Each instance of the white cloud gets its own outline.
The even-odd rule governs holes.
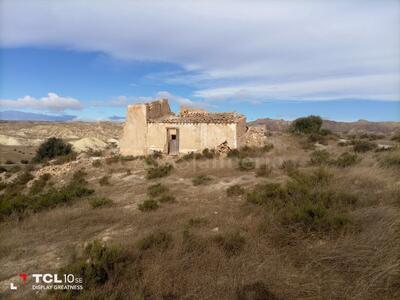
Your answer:
[[[0,100],[0,106],[6,108],[29,109],[52,112],[61,113],[68,109],[73,110],[78,110],[82,108],[82,106],[79,100],[69,97],[62,97],[54,93],[49,92],[47,97],[43,97],[39,99],[29,96],[22,97],[15,100],[3,99]]]
[[[33,46],[54,46],[83,51],[101,51],[122,59],[158,61],[176,63],[185,70],[181,73],[164,79],[168,82],[198,86],[197,96],[206,95],[228,89],[243,90],[261,100],[271,96],[270,87],[289,88],[287,92],[280,90],[278,97],[303,98],[294,87],[307,85],[307,90],[300,93],[311,96],[323,94],[326,98],[342,99],[350,96],[376,100],[399,99],[398,82],[379,80],[363,80],[368,86],[361,86],[357,80],[346,81],[346,78],[358,78],[400,75],[400,2],[395,0],[375,1],[353,0],[321,1],[317,0],[247,1],[208,0],[200,1],[135,1],[115,0],[111,5],[109,1],[40,1],[2,0],[0,12],[1,44],[6,47]],[[339,81],[347,85],[345,89],[332,83]],[[315,88],[305,83],[316,83]],[[326,79],[330,84],[319,83]],[[226,93],[231,98],[233,93]]]
[[[160,91],[156,94],[155,98],[160,99],[168,99],[169,101],[178,103],[181,106],[189,107],[194,108],[203,108],[209,106],[207,103],[201,102],[193,101],[187,98],[172,94],[170,92],[166,91]]]

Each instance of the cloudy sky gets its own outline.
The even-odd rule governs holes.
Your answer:
[[[310,114],[317,114],[334,120],[400,120],[400,1],[338,0],[244,1],[121,1],[84,1],[0,0],[0,110],[18,110],[54,114],[72,114],[81,119],[106,119],[124,116],[127,104],[159,97],[169,98],[175,110],[182,104],[205,108],[216,111],[240,111],[252,119],[263,117],[291,119]]]

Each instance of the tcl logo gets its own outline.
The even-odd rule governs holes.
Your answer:
[[[42,283],[40,282],[49,283],[63,283],[63,280],[62,280],[58,278],[58,274],[33,274],[31,275],[35,281],[35,283]]]

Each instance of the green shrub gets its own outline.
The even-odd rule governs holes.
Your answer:
[[[163,194],[168,192],[169,190],[168,188],[160,183],[159,183],[149,186],[147,190],[147,194],[151,197],[157,197]]]
[[[247,192],[246,196],[246,200],[251,203],[260,205],[269,203],[272,201],[284,201],[286,197],[285,191],[280,184],[276,183],[261,183],[263,184],[258,184],[254,187],[252,191]]]
[[[259,177],[267,177],[271,175],[272,171],[272,167],[267,165],[268,164],[261,164],[257,170],[256,171],[256,176]]]
[[[58,138],[53,137],[48,139],[40,145],[38,149],[34,158],[34,161],[39,162],[41,162],[47,159],[52,159],[56,157],[70,154],[72,152],[72,146],[68,143],[64,142],[63,140]]]
[[[137,245],[140,250],[143,250],[156,249],[160,251],[163,251],[169,248],[172,243],[172,236],[169,234],[165,232],[161,231],[153,233],[152,233],[148,235],[142,239],[138,241]]]
[[[353,146],[353,150],[356,152],[363,153],[373,150],[378,146],[374,143],[367,141],[356,141]]]
[[[322,121],[321,117],[317,116],[309,115],[311,116],[299,118],[293,121],[290,127],[290,131],[294,133],[311,134],[320,132],[321,127],[322,125]]]
[[[244,171],[249,171],[254,169],[255,167],[255,162],[249,159],[245,158],[244,159],[240,159],[238,163],[239,169],[239,170]]]
[[[106,176],[101,177],[99,181],[99,184],[102,186],[110,185],[109,179],[110,181],[110,176],[104,175]]]
[[[313,165],[321,165],[330,163],[331,159],[331,155],[328,151],[324,150],[317,150],[313,152],[312,152],[310,156],[310,164]]]
[[[227,192],[227,196],[236,196],[243,195],[245,193],[245,189],[239,185],[236,184],[229,187],[226,192]]]
[[[220,234],[214,237],[214,241],[220,248],[224,250],[225,254],[229,257],[236,255],[237,255],[243,250],[245,243],[245,238],[238,232],[231,232],[224,234]]]
[[[92,208],[96,208],[107,207],[111,206],[113,203],[111,199],[103,197],[94,197],[89,199],[89,204],[90,204]]]
[[[147,199],[143,201],[143,203],[138,204],[138,209],[144,212],[146,212],[158,209],[159,207],[158,201],[153,199]]]
[[[173,168],[173,167],[171,164],[167,163],[166,164],[152,167],[147,170],[147,173],[146,178],[149,179],[159,178],[167,176],[170,174]]]
[[[196,175],[192,180],[193,185],[195,186],[209,184],[213,179],[210,177],[206,175]]]
[[[352,154],[348,152],[343,152],[333,163],[333,164],[339,167],[341,167],[343,168],[352,166],[359,162],[359,159],[357,155],[356,154]]]

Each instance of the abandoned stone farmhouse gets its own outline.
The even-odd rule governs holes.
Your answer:
[[[167,99],[161,99],[153,102],[129,105],[127,111],[127,115],[123,133],[120,143],[120,151],[122,155],[143,155],[150,154],[155,151],[160,151],[166,154],[175,155],[182,153],[186,153],[200,151],[206,148],[213,149],[224,143],[232,149],[243,146],[244,135],[246,131],[246,118],[242,115],[232,112],[216,113],[198,109],[193,109],[181,107],[179,115],[174,114],[171,110]]]

